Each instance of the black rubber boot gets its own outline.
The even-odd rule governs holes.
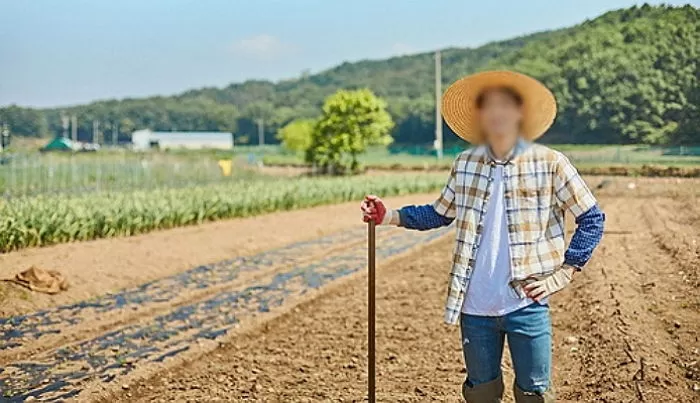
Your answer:
[[[502,378],[500,377],[492,381],[474,386],[471,386],[465,381],[462,388],[462,395],[467,403],[500,403],[503,395],[504,389]]]
[[[554,390],[550,385],[550,388],[541,395],[536,393],[526,392],[521,390],[515,383],[513,389],[516,403],[554,403],[556,400]]]

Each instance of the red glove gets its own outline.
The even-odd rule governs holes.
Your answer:
[[[387,212],[387,210],[382,200],[376,196],[372,195],[367,195],[361,204],[361,209],[363,216],[363,221],[368,222],[371,220],[378,224],[382,223]]]

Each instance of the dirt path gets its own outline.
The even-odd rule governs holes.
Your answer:
[[[608,402],[700,402],[700,393],[692,389],[700,384],[698,332],[700,328],[700,295],[698,285],[698,242],[700,238],[700,208],[694,198],[657,198],[652,191],[648,197],[602,197],[608,217],[607,232],[599,251],[584,272],[576,277],[571,287],[552,300],[555,329],[555,381],[561,401]],[[361,401],[365,392],[366,316],[365,279],[359,275],[322,291],[320,295],[276,319],[242,331],[203,357],[168,369],[145,381],[134,380],[127,388],[104,401],[233,401],[245,399],[269,401]],[[378,269],[378,398],[382,401],[458,401],[459,384],[464,376],[457,330],[440,322],[451,244],[447,238]]]
[[[0,282],[0,317],[12,316],[53,306],[85,300],[111,292],[138,285],[202,265],[214,263],[237,256],[246,256],[292,243],[316,238],[343,230],[360,227],[357,201],[341,204],[225,221],[146,234],[127,238],[109,239],[23,250],[6,254],[0,254],[0,278],[7,278],[33,265],[41,268],[59,270],[68,278],[71,286],[68,291],[54,296],[32,293],[12,284]],[[399,197],[387,199],[392,205],[429,202],[436,196],[431,194]]]

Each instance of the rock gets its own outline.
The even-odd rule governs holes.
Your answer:
[[[122,389],[127,390],[129,389],[129,385],[127,384],[123,384],[122,387]]]
[[[575,347],[571,347],[570,352],[574,353],[578,351],[578,348],[574,346]]]
[[[29,396],[23,401],[26,402],[35,402],[38,400],[33,396]],[[697,386],[696,384],[695,386]]]
[[[575,336],[570,336],[565,339],[566,344],[577,344],[578,342],[578,338]]]
[[[695,392],[700,392],[700,385],[698,384],[693,384],[692,389]],[[27,399],[26,401],[28,401]]]
[[[673,324],[676,329],[680,328],[681,327],[681,323],[677,321],[674,321]]]

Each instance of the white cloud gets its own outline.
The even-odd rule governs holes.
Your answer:
[[[417,50],[412,46],[408,44],[399,42],[398,43],[394,43],[391,47],[391,54],[394,55],[400,56],[415,53],[417,53]]]
[[[267,34],[262,34],[246,38],[235,41],[231,48],[235,54],[268,60],[277,58],[293,52],[296,49],[292,45],[282,41],[277,37]]]

